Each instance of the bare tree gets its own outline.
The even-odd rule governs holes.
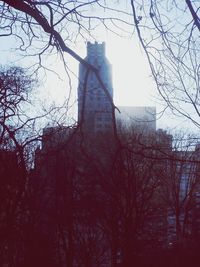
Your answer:
[[[199,33],[200,29],[199,2],[187,0],[181,3],[177,1],[145,1],[139,2],[131,0],[134,21],[138,37],[144,51],[147,57],[149,65],[159,93],[162,99],[175,115],[180,115],[185,117],[199,127],[199,68],[200,64],[199,59]]]
[[[137,131],[125,134],[121,133],[122,142],[117,146],[111,135],[109,148],[107,144],[109,137],[103,134],[94,136],[89,139],[82,138],[82,134],[68,127],[58,128],[46,128],[44,132],[42,149],[37,151],[36,166],[32,180],[33,184],[31,214],[33,227],[37,233],[35,239],[46,236],[42,242],[47,243],[41,262],[40,250],[37,246],[34,254],[31,248],[32,256],[37,264],[41,264],[51,259],[51,263],[56,262],[61,266],[76,264],[82,266],[101,266],[105,263],[115,267],[120,263],[124,266],[131,266],[137,262],[141,264],[141,255],[151,255],[152,251],[158,253],[168,245],[168,228],[169,210],[179,209],[178,220],[182,224],[182,214],[185,213],[184,226],[184,231],[181,224],[181,233],[188,231],[188,223],[193,205],[191,194],[195,191],[195,167],[196,162],[189,151],[172,152],[172,136],[160,131],[143,135]],[[187,189],[177,203],[176,200],[181,191],[183,174],[187,174],[185,182]]]
[[[138,255],[152,245],[152,241],[155,233],[159,231],[157,227],[162,220],[166,220],[166,216],[162,218],[163,214],[161,202],[158,195],[161,185],[161,179],[163,174],[165,163],[160,157],[161,143],[155,144],[156,135],[151,133],[144,136],[136,131],[128,134],[125,133],[120,135],[122,141],[120,145],[114,144],[110,152],[106,145],[102,151],[103,141],[98,144],[96,141],[96,146],[100,146],[99,152],[95,153],[95,161],[92,161],[92,156],[90,161],[94,168],[93,175],[99,188],[96,199],[100,198],[100,202],[104,210],[103,215],[100,216],[99,223],[106,235],[110,253],[110,260],[113,267],[120,263],[123,266],[132,266],[137,260]],[[156,235],[156,242],[160,245],[164,240],[165,229],[161,234]],[[159,221],[157,225],[152,221],[156,214]],[[106,159],[106,168],[102,163]],[[105,145],[107,139],[103,138]],[[162,155],[166,155],[164,150]]]
[[[181,3],[173,0],[165,1],[146,1],[138,2],[132,0],[123,5],[115,1],[99,1],[93,0],[83,3],[80,1],[41,1],[21,0],[13,1],[7,0],[1,2],[1,19],[2,37],[13,35],[18,39],[19,43],[18,48],[30,53],[39,55],[39,63],[42,67],[42,58],[45,53],[57,51],[61,53],[67,71],[69,67],[62,53],[67,53],[75,59],[85,65],[87,69],[93,72],[99,77],[98,70],[87,62],[76,53],[73,44],[77,41],[82,40],[86,40],[94,34],[97,26],[102,26],[107,30],[118,34],[128,31],[129,33],[134,31],[138,34],[139,40],[146,54],[152,74],[159,92],[166,105],[170,108],[174,114],[182,115],[186,117],[196,125],[199,126],[199,47],[199,7],[196,1],[187,0]],[[132,7],[133,22],[129,11]],[[101,87],[106,91],[105,87],[102,82]],[[37,49],[33,49],[36,45]]]
[[[174,147],[170,157],[169,154],[168,166],[165,173],[165,176],[163,176],[163,185],[161,193],[161,196],[168,208],[168,218],[169,230],[168,234],[169,244],[174,245],[178,247],[183,247],[189,245],[192,239],[192,227],[193,222],[192,221],[194,210],[196,209],[195,198],[195,194],[199,187],[199,183],[197,171],[199,164],[199,156],[198,152],[194,148],[194,139],[190,137],[190,139],[182,137],[179,136],[174,143]]]
[[[105,1],[101,2],[96,0],[92,0],[85,3],[81,1],[44,1],[19,1],[1,1],[2,19],[2,29],[4,32],[1,37],[10,36],[15,36],[20,43],[18,47],[21,50],[28,52],[33,50],[30,54],[39,55],[39,67],[44,66],[42,61],[43,55],[59,52],[63,61],[65,69],[69,76],[69,66],[65,58],[65,52],[71,56],[86,67],[88,73],[93,72],[97,78],[101,88],[105,93],[112,106],[113,126],[115,134],[117,138],[115,120],[115,107],[112,99],[104,83],[101,78],[100,73],[97,67],[92,65],[77,54],[73,47],[73,43],[90,38],[93,38],[93,33],[98,25],[103,26],[106,30],[117,33],[122,32],[121,25],[131,26],[129,19],[125,17],[126,12],[124,10],[120,10],[121,6],[112,1],[108,3]]]
[[[29,103],[29,95],[31,90],[35,84],[35,80],[27,74],[25,72],[22,68],[16,67],[8,67],[6,68],[1,68],[0,75],[0,148],[1,182],[2,186],[1,191],[2,192],[0,216],[1,216],[1,237],[2,242],[1,253],[2,264],[8,264],[8,266],[19,265],[21,264],[22,257],[24,250],[24,242],[26,229],[27,216],[28,212],[26,198],[28,177],[29,161],[30,154],[28,155],[27,150],[31,142],[37,140],[38,136],[34,130],[34,126],[35,118],[30,118],[24,111]],[[32,129],[31,133],[27,132]]]

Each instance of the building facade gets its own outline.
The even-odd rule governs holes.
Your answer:
[[[119,106],[117,111],[115,113],[117,124],[117,125],[122,127],[126,129],[135,128],[135,130],[139,130],[140,132],[145,133],[147,129],[152,132],[156,132],[156,107],[152,106]]]
[[[89,42],[87,44],[87,55],[85,59],[87,62],[96,67],[99,71],[99,77],[104,84],[105,88],[102,87],[97,76],[97,74],[92,71],[89,71],[88,78],[86,78],[87,69],[84,65],[80,64],[79,69],[78,101],[78,123],[82,124],[82,129],[92,133],[103,132],[110,131],[112,124],[112,108],[113,90],[112,81],[111,66],[105,55],[105,43],[98,43],[96,42],[93,44]]]

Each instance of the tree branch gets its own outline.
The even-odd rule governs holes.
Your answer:
[[[44,16],[36,7],[32,1],[32,5],[28,4],[23,1],[19,0],[0,0],[17,10],[29,15],[30,16],[35,19],[36,22],[42,27],[44,31],[54,37],[55,40],[63,52],[66,52],[79,62],[84,65],[88,68],[94,71],[98,70],[97,69],[82,58],[80,56],[67,46],[65,44],[63,39],[59,33],[50,25],[48,21]]]
[[[194,9],[190,0],[186,0],[186,3],[191,13],[194,20],[194,23],[197,27],[200,32],[200,19]]]

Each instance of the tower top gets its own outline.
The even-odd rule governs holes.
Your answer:
[[[96,42],[95,43],[87,42],[87,57],[96,56],[94,55],[101,57],[105,57],[105,42],[100,43]]]

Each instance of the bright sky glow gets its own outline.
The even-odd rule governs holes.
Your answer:
[[[127,38],[122,38],[109,34],[98,40],[100,42],[106,41],[106,55],[109,61],[112,65],[112,71],[114,95],[114,101],[117,106],[156,106],[158,113],[163,107],[159,104],[158,97],[153,80],[150,76],[150,70],[145,56],[136,38],[129,39]],[[72,100],[69,104],[69,111],[67,115],[71,118],[76,111],[77,107],[77,89],[78,63],[68,55],[64,57],[70,69],[69,73],[71,77],[71,89],[70,86],[69,81],[60,58],[57,54],[56,56],[48,56],[44,64],[49,68],[56,72],[57,74],[48,71],[44,74],[42,70],[38,77],[41,79],[40,86],[34,95],[36,102],[40,103],[49,104],[62,105],[65,99],[70,95]],[[8,49],[12,47],[11,37],[6,39],[2,43],[2,53],[1,60],[2,64],[14,64],[23,66],[24,65],[30,65],[34,62],[34,58],[29,57],[18,60],[19,57],[14,50],[11,54]],[[176,118],[167,113],[157,121],[157,128],[179,128],[185,126],[185,120]],[[86,43],[84,44],[77,45],[76,50],[83,58],[86,54]]]
[[[153,95],[155,95],[155,91],[153,88],[153,84],[149,71],[146,61],[138,47],[134,46],[133,41],[120,40],[121,39],[117,38],[106,42],[106,54],[108,59],[112,66],[112,73],[114,93],[114,100],[117,105],[134,105],[136,106],[153,105]],[[48,79],[49,81],[48,86],[48,90],[51,90],[50,94],[54,95],[55,98],[62,98],[61,92],[57,93],[56,91],[62,88],[58,89],[58,82],[56,78],[51,75]],[[78,70],[77,66],[77,62],[73,62],[74,60],[67,57],[66,60],[70,61],[71,66],[73,71],[77,74]],[[57,63],[56,69],[60,71],[58,72],[64,75],[62,68],[62,63]],[[73,85],[77,87],[77,81],[74,81]],[[85,50],[83,54],[81,50],[81,54],[85,55]],[[83,49],[86,50],[86,45]],[[78,88],[73,88],[74,91]],[[57,88],[55,92],[55,87]]]

